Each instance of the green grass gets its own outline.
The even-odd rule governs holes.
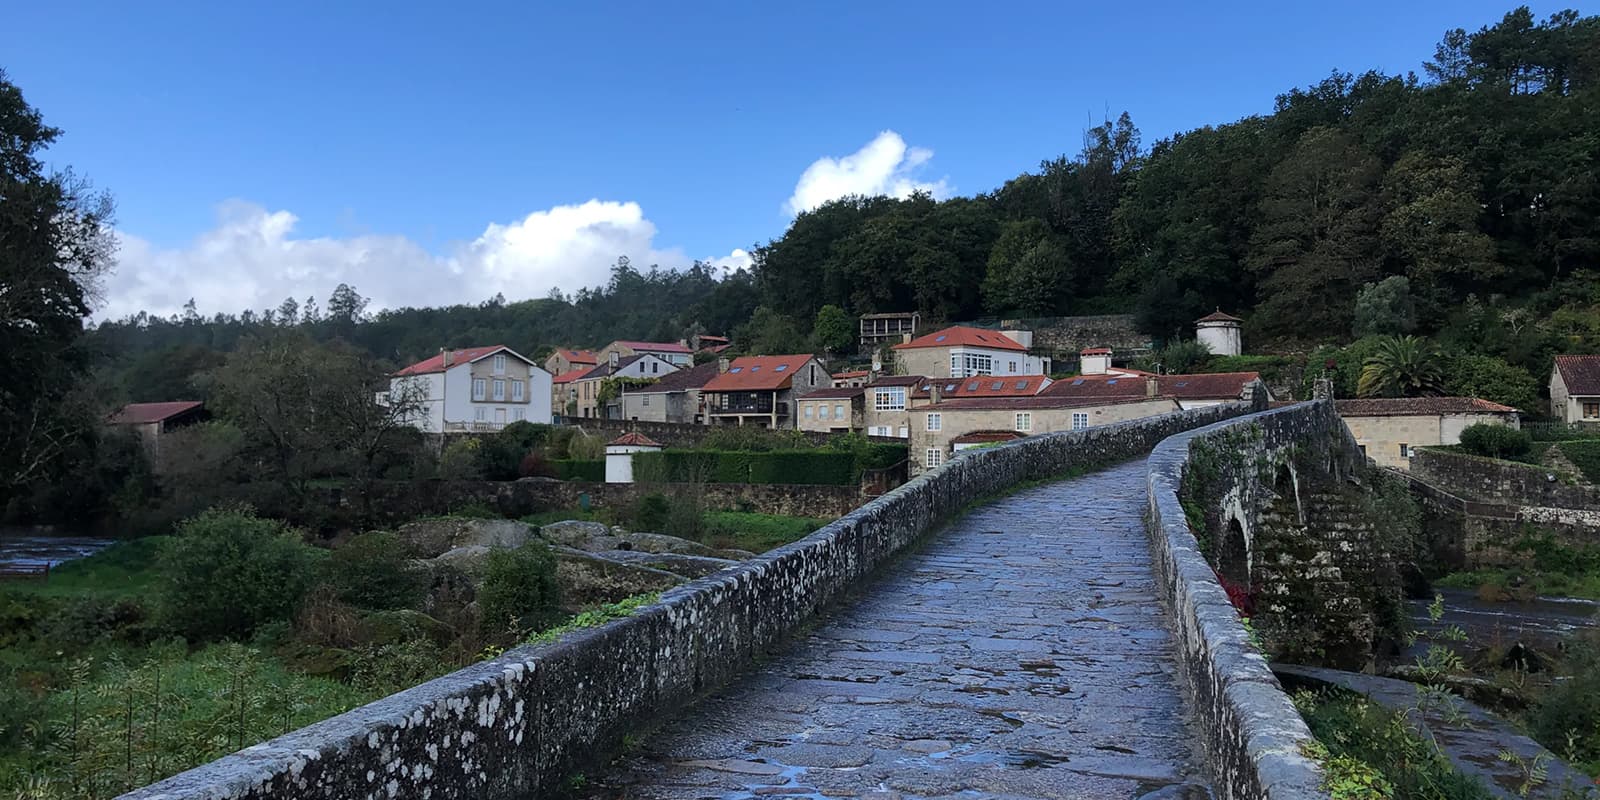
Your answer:
[[[1511,569],[1481,569],[1477,570],[1452,573],[1434,581],[1438,586],[1476,590],[1486,586],[1506,588],[1519,585],[1535,594],[1543,596],[1561,596],[1600,600],[1600,574],[1573,575],[1557,572],[1545,572]]]
[[[737,549],[760,553],[797,540],[815,531],[829,521],[824,519],[786,516],[748,512],[718,511],[706,513],[707,542],[715,547]]]
[[[3,589],[19,596],[56,597],[98,596],[106,598],[141,597],[150,594],[158,578],[154,568],[160,549],[172,537],[166,536],[153,536],[116,543],[93,555],[61,564],[52,569],[47,580],[8,581]]]

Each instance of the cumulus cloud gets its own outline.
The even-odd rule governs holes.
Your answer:
[[[929,182],[916,178],[934,154],[930,149],[909,146],[896,131],[885,130],[856,152],[837,159],[825,156],[812,163],[802,174],[784,208],[791,216],[815,208],[832,200],[851,195],[906,197],[916,191],[926,191],[939,200],[948,197],[953,193],[945,178]]]
[[[373,235],[333,238],[296,238],[297,216],[286,210],[273,211],[239,200],[222,204],[216,225],[182,248],[159,248],[133,234],[121,233],[118,266],[107,282],[104,304],[95,316],[114,319],[142,310],[166,316],[175,313],[192,297],[203,314],[275,307],[286,297],[316,296],[321,304],[338,283],[349,283],[370,299],[373,309],[478,302],[500,293],[513,300],[542,297],[554,286],[568,291],[604,283],[618,255],[627,255],[636,266],[687,267],[692,261],[681,249],[656,247],[657,230],[637,203],[593,200],[536,211],[512,223],[490,223],[476,239],[452,246],[446,254],[434,254],[402,235]],[[736,248],[729,255],[703,259],[726,270],[749,265],[750,254]]]

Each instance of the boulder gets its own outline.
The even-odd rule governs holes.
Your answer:
[[[553,545],[567,547],[587,551],[595,551],[619,549],[618,545],[620,541],[604,523],[571,520],[542,525],[538,531],[538,536]]]
[[[554,547],[558,562],[556,575],[562,588],[564,605],[580,606],[619,601],[634,595],[662,591],[677,585],[685,580],[681,575],[651,567],[624,563],[570,547]]]
[[[442,572],[459,574],[464,576],[475,586],[481,582],[485,571],[488,555],[494,548],[482,545],[454,548],[434,558],[425,560],[423,564],[432,575]]]
[[[757,554],[753,552],[745,550],[732,548],[717,549],[711,554],[717,558],[741,561],[755,558]]]
[[[416,557],[425,559],[434,558],[454,548],[473,546],[509,548],[520,547],[532,538],[532,528],[525,523],[513,520],[460,518],[437,518],[408,523],[399,528],[398,535]]]
[[[689,578],[698,578],[737,565],[738,561],[704,556],[673,553],[660,553],[635,550],[618,550],[600,552],[593,555],[622,563],[659,569]]]
[[[624,532],[617,537],[630,545],[631,549],[648,553],[668,553],[710,557],[715,555],[715,549],[703,544],[686,539],[657,533],[632,533]]]
[[[437,518],[414,521],[399,527],[397,534],[413,555],[421,559],[430,559],[439,555],[450,549],[450,544],[457,530],[460,520],[449,518]]]

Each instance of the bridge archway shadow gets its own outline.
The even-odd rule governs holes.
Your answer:
[[[1227,584],[1247,589],[1251,584],[1250,568],[1251,562],[1250,546],[1242,524],[1237,517],[1229,517],[1216,553],[1216,572]]]

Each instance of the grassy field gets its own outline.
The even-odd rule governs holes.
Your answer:
[[[797,540],[825,525],[829,520],[813,518],[783,516],[748,512],[707,512],[706,517],[708,530],[707,543],[715,547],[739,549],[760,553]]]

